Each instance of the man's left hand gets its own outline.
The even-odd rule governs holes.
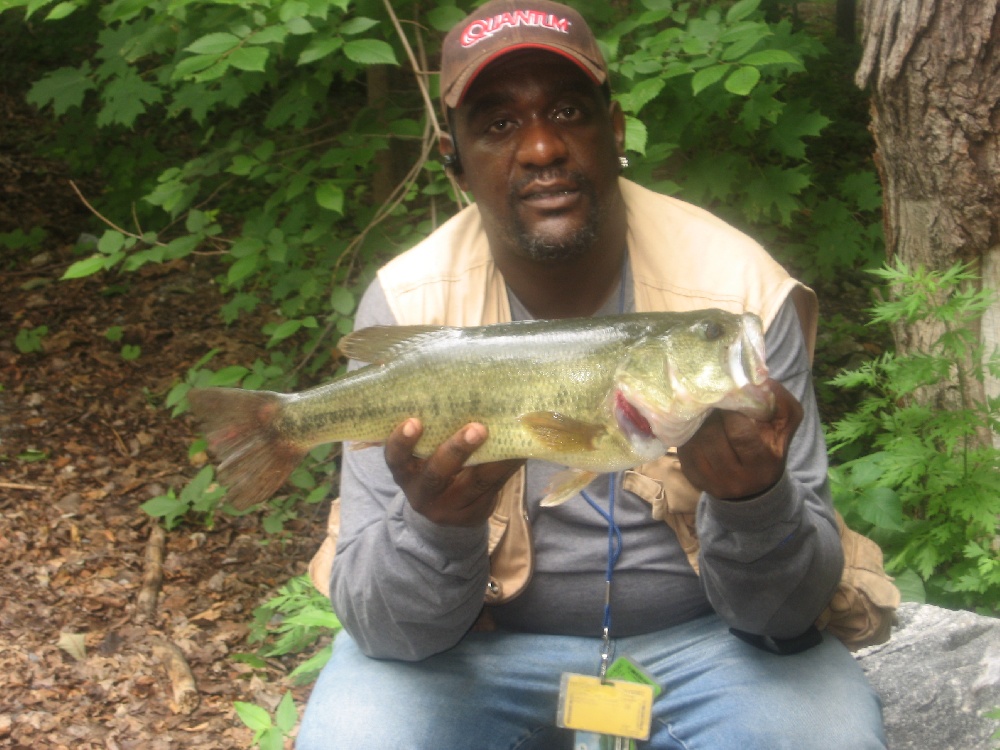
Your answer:
[[[766,385],[775,396],[775,412],[769,421],[759,421],[737,412],[718,410],[713,411],[692,438],[677,450],[683,473],[695,487],[720,499],[738,500],[750,498],[770,489],[784,473],[790,442],[803,417],[803,407],[782,384],[770,379]]]

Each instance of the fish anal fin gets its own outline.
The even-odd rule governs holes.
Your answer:
[[[537,411],[521,415],[519,420],[533,439],[545,447],[555,451],[564,453],[585,452],[595,450],[599,438],[606,434],[607,430],[604,425],[582,421],[556,412],[546,411]]]
[[[442,326],[419,325],[409,326],[374,326],[360,329],[344,336],[338,343],[338,349],[349,358],[373,364],[384,364],[398,357],[405,352],[427,343],[429,339],[444,336],[454,336],[459,329]]]
[[[539,504],[543,507],[554,507],[560,505],[573,497],[588,486],[600,474],[580,469],[566,469],[553,475],[545,489],[545,495]]]

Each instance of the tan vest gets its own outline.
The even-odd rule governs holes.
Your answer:
[[[756,242],[702,209],[650,191],[622,178],[620,183],[628,215],[628,245],[636,311],[682,311],[716,307],[735,313],[755,312],[767,328],[790,294],[795,305],[811,358],[815,343],[817,306],[815,293],[790,277]],[[388,263],[377,275],[398,324],[483,325],[511,320],[506,284],[492,259],[477,207],[473,206],[459,213],[417,246]],[[533,548],[524,497],[524,469],[520,470],[501,490],[496,510],[490,520],[491,578],[485,594],[485,604],[500,604],[518,596],[530,580],[533,568]],[[683,476],[676,456],[669,455],[624,473],[623,487],[650,503],[653,517],[670,524],[694,569],[698,571],[698,545],[694,517],[700,494]],[[310,565],[310,575],[318,590],[327,593],[339,524],[339,508],[335,500],[328,537]]]

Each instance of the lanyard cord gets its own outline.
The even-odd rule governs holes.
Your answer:
[[[621,528],[614,522],[614,513],[617,479],[617,474],[612,473],[609,477],[609,505],[606,513],[583,489],[580,493],[587,503],[599,513],[608,523],[608,560],[606,570],[604,613],[602,627],[602,641],[601,662],[599,671],[600,679],[604,681],[610,657],[611,597],[611,591],[613,572],[622,552],[623,544]]]
[[[606,571],[604,611],[602,626],[602,645],[599,675],[602,682],[605,680],[610,658],[611,594],[613,572],[623,550],[623,539],[621,529],[614,521],[614,515],[617,481],[617,474],[612,472],[609,476],[609,496],[608,511],[606,512],[582,489],[580,493],[584,500],[608,522],[608,557]],[[619,313],[624,313],[628,255],[626,251],[623,261],[621,273],[619,297]]]

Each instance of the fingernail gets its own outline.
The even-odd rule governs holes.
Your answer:
[[[417,427],[415,422],[411,419],[406,421],[403,426],[402,431],[403,435],[408,438],[414,437],[417,433]]]
[[[469,427],[464,434],[464,438],[467,444],[471,445],[475,445],[481,442],[481,434],[475,427]]]

